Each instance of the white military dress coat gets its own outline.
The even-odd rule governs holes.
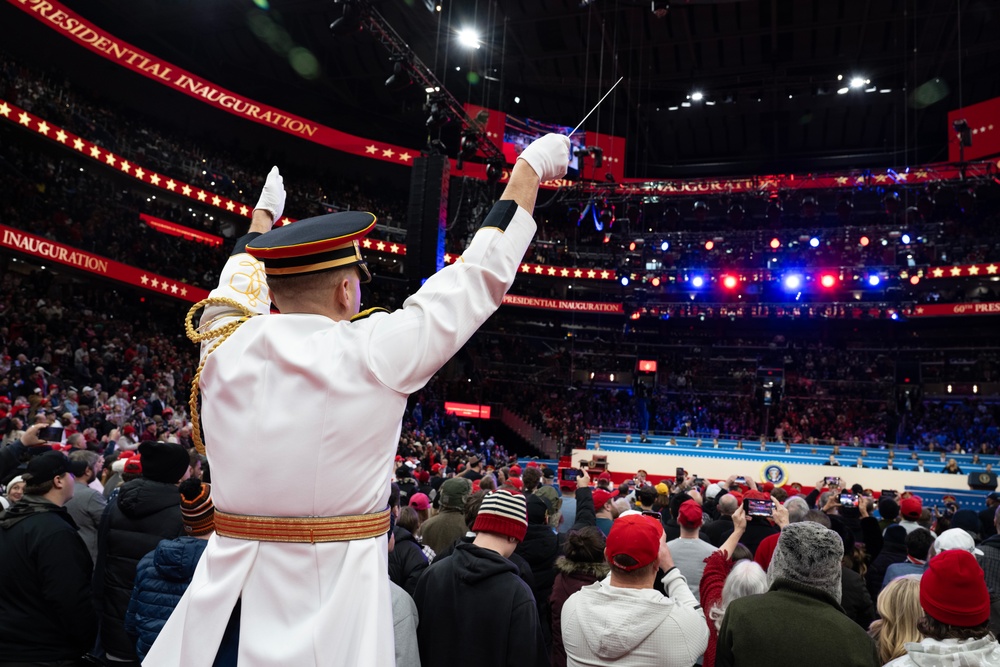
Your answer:
[[[380,512],[387,506],[388,488],[408,394],[422,388],[501,304],[537,227],[530,214],[507,200],[497,204],[460,259],[435,274],[394,313],[378,312],[359,320],[338,322],[312,314],[272,314],[263,266],[245,251],[231,256],[224,269],[218,286],[210,295],[231,298],[256,312],[208,356],[201,378],[203,435],[212,472],[212,497],[218,510],[246,515],[327,517]],[[212,535],[191,584],[142,664],[157,667],[210,667],[235,603],[242,599],[239,656],[240,667],[306,667],[324,665],[394,667],[394,653],[386,535],[358,541],[310,544],[250,541]],[[216,328],[241,315],[234,309],[207,307],[201,322]]]

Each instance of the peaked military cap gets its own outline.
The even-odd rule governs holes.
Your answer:
[[[371,281],[370,272],[361,255],[359,241],[375,227],[376,217],[370,212],[348,211],[308,218],[274,229],[250,241],[246,247],[246,251],[264,264],[266,274],[270,276],[299,275],[337,269],[357,264],[362,274],[362,284]]]

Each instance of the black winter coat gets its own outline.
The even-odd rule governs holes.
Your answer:
[[[863,577],[852,569],[842,567],[842,597],[841,604],[847,615],[866,631],[876,616],[873,600],[868,591]]]
[[[714,546],[718,548],[723,544],[726,536],[732,534],[734,526],[731,516],[722,516],[705,525],[701,532],[708,536],[708,541]]]
[[[560,535],[547,524],[529,524],[523,541],[518,544],[514,554],[521,556],[529,564],[534,578],[532,589],[537,605],[539,617],[546,646],[551,647],[551,620],[549,599],[556,574],[555,562],[561,551]]]
[[[436,559],[419,580],[414,598],[420,617],[433,621],[419,624],[417,634],[422,667],[450,667],[454,665],[474,664],[478,667],[547,667],[549,663],[531,590],[519,577],[515,566],[497,553],[471,544],[459,543],[450,556]]]
[[[121,487],[114,503],[109,504],[101,523],[98,538],[98,560],[94,574],[94,592],[101,618],[101,641],[106,652],[119,658],[137,660],[135,645],[124,630],[124,620],[133,588],[138,562],[164,539],[173,539],[183,534],[183,524],[180,511],[180,495],[176,485],[140,478],[130,481]]]
[[[882,584],[887,570],[890,565],[906,561],[906,550],[905,545],[892,542],[884,542],[882,549],[870,564],[865,576],[868,591],[872,599],[876,600],[882,588]]]
[[[0,516],[0,660],[15,662],[53,662],[79,658],[92,648],[97,634],[97,614],[93,604],[91,585],[92,561],[86,546],[77,533],[76,525],[65,509],[37,496],[26,496]]]
[[[395,546],[389,555],[388,564],[389,576],[392,581],[405,590],[412,597],[421,574],[426,570],[429,564],[426,556],[423,552],[422,548],[413,535],[406,529],[396,524],[394,528]]]

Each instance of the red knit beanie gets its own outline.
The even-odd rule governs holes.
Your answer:
[[[962,627],[973,627],[985,623],[990,617],[990,596],[985,580],[984,573],[973,554],[960,550],[949,550],[932,557],[922,577],[919,594],[921,606],[928,615],[944,624]]]
[[[526,502],[523,495],[516,495],[504,490],[498,490],[485,497],[482,502],[473,527],[473,532],[488,532],[516,538],[519,542],[523,540],[528,526]]]

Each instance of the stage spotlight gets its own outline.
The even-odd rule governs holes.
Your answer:
[[[705,242],[705,246],[704,244],[705,250],[710,251],[715,247],[714,241],[710,240]]]
[[[875,287],[879,285],[881,281],[880,275],[872,273],[874,274],[868,274],[867,281],[870,286]]]
[[[820,240],[816,237],[812,237],[809,242],[810,247],[815,248],[817,248],[820,244]]]
[[[704,286],[704,279],[701,275],[697,275],[692,277],[690,281],[692,286],[696,288],[700,288]]]
[[[491,187],[496,185],[503,173],[503,164],[495,160],[492,160],[487,163],[486,173],[487,177],[487,184]]]
[[[329,28],[334,35],[345,35],[350,33],[359,31],[361,28],[361,10],[357,3],[352,0],[335,0],[335,4],[342,4],[342,15],[331,23]]]
[[[870,241],[869,237],[865,236],[862,236],[859,241],[859,242],[862,247],[866,247],[869,245]]]
[[[661,283],[661,280],[659,276],[654,276],[651,280],[651,284],[655,287],[659,287]]]
[[[802,276],[798,274],[790,274],[784,277],[784,285],[786,290],[793,291],[797,291],[802,286]]]
[[[460,170],[464,167],[464,162],[475,155],[478,149],[478,139],[477,132],[471,129],[467,129],[463,134],[460,141],[460,146],[456,161],[456,168]]]
[[[864,77],[859,76],[855,76],[851,78],[849,84],[850,88],[855,89],[860,89],[866,85],[867,81]]]
[[[704,94],[700,91],[695,91],[690,95],[690,99],[695,102],[701,102],[704,98]]]
[[[832,274],[827,273],[822,275],[820,279],[820,284],[825,288],[829,289],[835,286],[837,281],[836,277]]]
[[[458,40],[459,44],[465,47],[479,49],[481,45],[479,32],[471,28],[464,28],[458,31]]]
[[[385,87],[394,92],[400,91],[412,85],[413,82],[407,65],[405,64],[404,59],[400,58],[394,58],[393,67],[393,73],[385,80]]]
[[[661,250],[665,252],[669,249],[669,242],[667,241],[663,241],[660,246]]]
[[[906,245],[910,244],[911,240],[911,238],[909,234],[905,233],[903,234],[902,234],[900,239],[903,244]]]
[[[776,250],[777,250],[781,247],[781,243],[779,239],[777,238],[772,238],[772,239],[769,244],[771,249]]]
[[[919,284],[921,278],[917,275],[912,275],[909,280],[910,284],[915,286]]]
[[[427,128],[433,130],[441,127],[451,122],[452,119],[449,110],[442,99],[436,96],[431,96],[425,105],[425,110],[428,114],[426,122]]]
[[[731,290],[736,288],[738,284],[738,281],[736,277],[729,275],[723,276],[723,285],[726,289]]]

